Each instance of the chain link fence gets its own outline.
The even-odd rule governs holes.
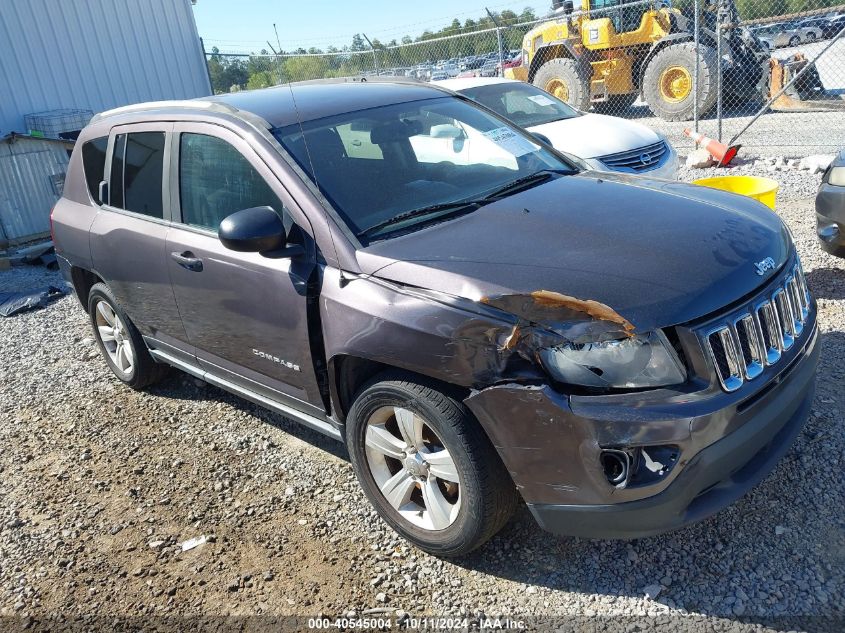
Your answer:
[[[347,77],[369,80],[381,76],[397,76],[419,81],[436,81],[459,77],[510,77],[530,83],[581,110],[635,120],[666,135],[678,149],[689,151],[695,144],[683,131],[688,128],[725,142],[744,144],[747,154],[798,157],[816,153],[833,153],[845,145],[845,4],[829,0],[578,0],[574,2],[555,0],[548,16],[532,21],[504,20],[489,12],[493,28],[466,30],[440,37],[426,36],[389,47],[356,35],[351,49],[272,54],[227,54],[215,49],[207,54],[209,72],[215,93],[260,88],[291,82]]]

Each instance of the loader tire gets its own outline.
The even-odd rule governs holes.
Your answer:
[[[569,58],[556,58],[548,61],[542,65],[533,78],[533,85],[545,91],[579,110],[586,111],[590,109],[590,82],[586,72],[577,61]]]
[[[693,43],[687,42],[667,46],[659,51],[649,63],[643,75],[642,90],[646,101],[654,114],[667,121],[686,121],[694,119],[695,97],[692,79],[695,73],[696,57],[699,56],[698,105],[699,116],[703,117],[714,107],[717,97],[717,67],[718,61],[716,53],[711,47],[700,45],[698,54]]]

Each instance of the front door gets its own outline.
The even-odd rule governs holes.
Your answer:
[[[175,124],[170,178],[175,207],[180,211],[168,233],[166,251],[172,285],[184,327],[202,368],[236,384],[310,413],[313,408],[325,414],[311,352],[311,330],[319,331],[318,321],[308,315],[317,308],[316,302],[309,303],[309,284],[315,284],[316,256],[310,228],[295,224],[289,210],[294,203],[269,168],[240,137],[218,126],[193,123]],[[221,220],[235,211],[265,205],[273,207],[290,230],[291,240],[303,244],[307,254],[293,259],[270,259],[255,253],[238,253],[225,248],[216,235]]]

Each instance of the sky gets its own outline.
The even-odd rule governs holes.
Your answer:
[[[350,43],[353,34],[362,33],[385,42],[407,35],[415,36],[427,29],[436,30],[451,23],[457,17],[462,23],[468,18],[474,19],[483,15],[485,6],[495,11],[510,9],[518,13],[526,6],[533,7],[540,15],[550,7],[552,0],[424,0],[416,2],[401,2],[385,0],[251,0],[197,0],[194,11],[199,33],[203,39],[207,50],[217,45],[221,52],[259,52],[262,48],[267,49],[267,40],[278,49],[273,23],[277,26],[282,48],[286,50],[316,46],[322,48],[332,44],[339,47]]]

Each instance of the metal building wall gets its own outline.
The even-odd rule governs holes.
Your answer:
[[[72,146],[72,142],[16,137],[0,140],[0,243],[5,241],[14,242],[23,241],[49,233],[49,214],[61,191],[68,163],[68,151]]]
[[[62,108],[90,109],[95,112],[142,101],[192,98],[211,94],[207,71],[190,0],[0,0],[0,137],[12,132],[26,132],[23,114]]]

